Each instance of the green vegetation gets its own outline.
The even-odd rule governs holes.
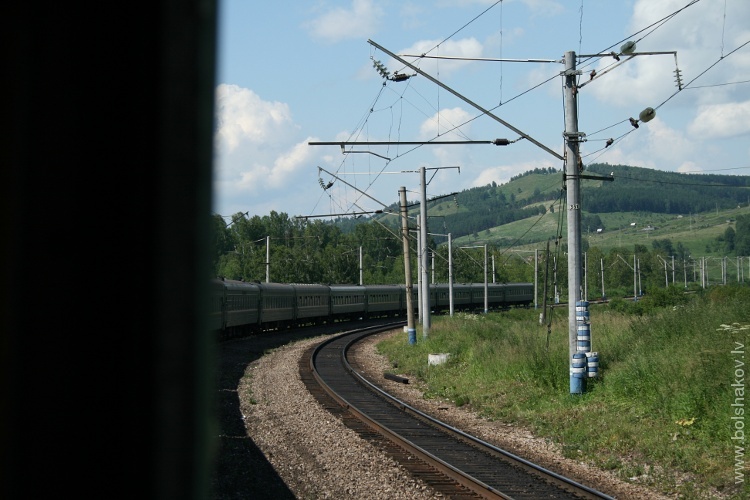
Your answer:
[[[700,281],[702,259],[706,257],[707,283],[743,281],[744,276],[750,277],[750,176],[689,175],[623,166],[591,165],[586,168],[591,174],[605,176],[614,171],[615,182],[588,180],[582,181],[582,247],[590,264],[586,279],[592,297],[601,293],[602,285],[608,298],[633,294],[633,256],[641,265],[639,293],[665,285],[664,260],[670,283],[689,286]],[[371,218],[341,218],[331,221],[290,218],[287,214],[274,212],[264,217],[235,213],[229,221],[215,215],[214,254],[214,275],[249,281],[264,281],[268,270],[272,282],[359,283],[361,249],[363,282],[371,284],[404,282],[403,250],[398,206],[394,206]],[[561,172],[551,168],[540,168],[521,174],[502,186],[494,183],[435,200],[428,205],[429,225],[441,233],[452,235],[455,282],[484,281],[481,251],[460,248],[487,244],[492,269],[487,277],[493,281],[534,281],[534,252],[539,251],[537,282],[544,283],[546,262],[551,261],[548,282],[552,286],[554,274],[552,261],[557,263],[558,288],[566,293],[567,222]],[[431,236],[429,246],[436,250],[435,282],[448,282],[447,236]],[[412,256],[412,283],[416,282],[417,262]],[[418,215],[419,205],[410,204],[410,217]],[[549,258],[544,255],[547,242],[551,242]]]
[[[744,378],[741,393],[735,393],[736,369],[744,369],[742,354],[750,339],[750,287],[724,286],[698,292],[689,297],[673,287],[634,303],[620,301],[590,306],[592,345],[599,354],[600,377],[588,379],[585,393],[571,396],[569,384],[567,312],[554,311],[550,332],[538,323],[538,311],[531,309],[481,315],[460,314],[434,318],[429,337],[409,346],[406,335],[398,335],[380,343],[377,348],[393,362],[401,374],[421,379],[428,388],[425,397],[449,400],[459,406],[467,406],[488,418],[527,427],[536,435],[554,441],[566,456],[616,472],[622,479],[651,486],[664,493],[685,498],[710,498],[718,493],[733,498],[748,498],[748,483],[735,484],[735,444],[744,445],[735,439],[735,403],[744,404]],[[429,353],[451,353],[446,365],[428,366]]]
[[[270,216],[246,218],[238,215],[228,227],[217,215],[214,264],[216,276],[262,282],[266,275],[267,236],[270,236],[270,280],[280,282],[359,283],[359,252],[362,248],[364,283],[400,283],[404,281],[403,247],[397,232],[374,222],[361,223],[345,234],[337,225],[319,222],[302,223],[291,220],[286,215],[273,212]],[[706,227],[691,233],[678,225],[691,224],[679,218],[671,230],[659,230],[659,234],[640,234],[632,227],[619,233],[608,230],[601,234],[583,236],[584,263],[588,268],[584,275],[588,297],[600,297],[603,291],[607,297],[633,296],[634,290],[634,256],[639,264],[637,292],[651,293],[660,288],[681,283],[687,288],[700,288],[702,261],[707,284],[742,282],[750,280],[750,208],[743,208],[747,215],[734,215],[732,224],[715,220],[716,215],[705,214],[694,216]],[[495,282],[539,282],[539,303],[546,276],[550,298],[555,281],[564,301],[567,293],[567,267],[566,246],[563,240],[560,245],[550,244],[550,255],[546,256],[546,245],[528,245],[505,249],[488,242],[488,280]],[[469,245],[454,240],[452,261],[455,282],[483,282],[483,250],[461,248]],[[432,245],[436,250],[434,281],[444,283],[448,281],[448,245]],[[412,283],[416,283],[418,266],[412,249]],[[523,220],[504,226],[506,235],[515,227],[522,229]],[[495,229],[482,235],[492,237]],[[609,226],[603,215],[599,221]],[[628,220],[628,214],[618,214]]]

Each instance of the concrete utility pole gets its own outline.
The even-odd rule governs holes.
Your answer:
[[[484,313],[487,314],[488,312],[488,279],[487,270],[488,262],[487,245],[485,242],[484,247]]]
[[[431,252],[430,257],[431,255],[431,281],[432,283],[436,283],[435,272],[435,252]]]
[[[420,225],[421,237],[421,252],[420,256],[422,271],[422,317],[423,339],[428,337],[431,324],[430,317],[430,295],[428,267],[427,252],[427,211],[426,188],[426,168],[420,166],[421,206],[420,215],[421,221]]]
[[[633,301],[638,300],[638,261],[635,257],[635,252],[633,252]]]
[[[454,314],[454,307],[453,284],[453,271],[452,248],[452,233],[448,233],[448,272],[449,294],[449,309],[451,318]]]
[[[543,286],[542,311],[540,314],[540,325],[546,324],[547,294],[548,296],[547,290],[549,270],[549,250],[550,240],[548,239],[546,244],[545,259],[545,272]]]
[[[406,298],[407,312],[407,329],[409,344],[416,344],[416,331],[414,319],[413,297],[410,252],[407,203],[405,187],[401,187],[399,191],[400,199],[400,209],[402,229],[402,237],[404,257]]]
[[[582,72],[576,70],[576,61],[575,52],[569,51],[564,54],[565,68],[564,72],[565,130],[565,183],[567,196],[568,276],[569,341],[569,364],[572,370],[573,362],[573,357],[577,352],[577,335],[576,306],[581,299],[581,243],[580,224],[581,219],[579,186],[582,167],[579,155],[579,143],[582,135],[578,133],[577,100],[577,76]],[[584,379],[574,377],[571,369],[570,382],[570,394],[583,392]]]
[[[266,255],[266,283],[270,283],[270,236],[267,236],[266,243],[267,250]]]
[[[538,307],[538,258],[539,250],[535,248],[535,256],[534,279],[534,308],[537,309]]]
[[[422,253],[422,248],[421,229],[416,230],[417,240],[417,277],[418,313],[418,320],[421,325],[423,322],[423,301],[422,272],[422,261],[421,257]],[[420,217],[420,226],[421,224],[421,215]]]

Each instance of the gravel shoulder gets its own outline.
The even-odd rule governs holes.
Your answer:
[[[240,409],[248,437],[261,452],[295,498],[315,499],[322,498],[412,499],[443,497],[423,482],[414,478],[397,463],[343,424],[339,419],[323,409],[307,391],[298,373],[298,359],[310,345],[319,343],[325,336],[284,345],[249,363],[237,387]],[[622,481],[610,473],[564,457],[553,443],[534,436],[528,430],[515,426],[483,419],[469,409],[455,407],[449,402],[425,399],[419,384],[412,381],[407,384],[383,378],[386,371],[393,372],[387,360],[376,352],[375,345],[385,335],[399,334],[400,330],[369,338],[355,353],[357,366],[372,381],[408,404],[449,424],[560,474],[565,475],[616,498],[653,500],[670,498],[653,492],[644,487]],[[259,476],[254,481],[264,481]]]

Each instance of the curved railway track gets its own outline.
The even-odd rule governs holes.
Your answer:
[[[536,465],[513,454],[478,439],[427,415],[387,394],[354,370],[347,359],[347,353],[356,342],[367,336],[403,326],[402,322],[359,330],[335,337],[309,349],[300,361],[300,373],[309,390],[328,410],[342,418],[345,424],[382,448],[413,474],[450,498],[557,499],[611,499],[611,497]]]

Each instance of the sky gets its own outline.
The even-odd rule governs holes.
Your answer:
[[[213,180],[213,212],[227,218],[236,213],[265,216],[272,212],[323,220],[372,212],[399,201],[399,189],[405,186],[409,203],[421,200],[421,170],[424,166],[427,200],[495,182],[503,185],[514,176],[536,168],[562,169],[566,115],[562,73],[565,53],[575,53],[576,70],[580,70],[576,121],[582,140],[580,150],[584,166],[595,163],[620,164],[674,172],[750,175],[750,3],[746,0],[328,0],[253,2],[246,0],[219,0]],[[433,142],[425,145],[391,144],[315,145],[311,142]],[[627,41],[636,42],[635,57],[613,58]],[[374,65],[378,63],[391,78],[396,73],[411,76],[402,82],[384,78]],[[650,106],[657,112],[653,120],[640,122],[639,113]],[[499,138],[511,141],[506,147],[487,143]],[[484,141],[479,143],[439,144],[435,142]],[[560,190],[561,178],[549,189]],[[639,120],[637,129],[628,119]]]

